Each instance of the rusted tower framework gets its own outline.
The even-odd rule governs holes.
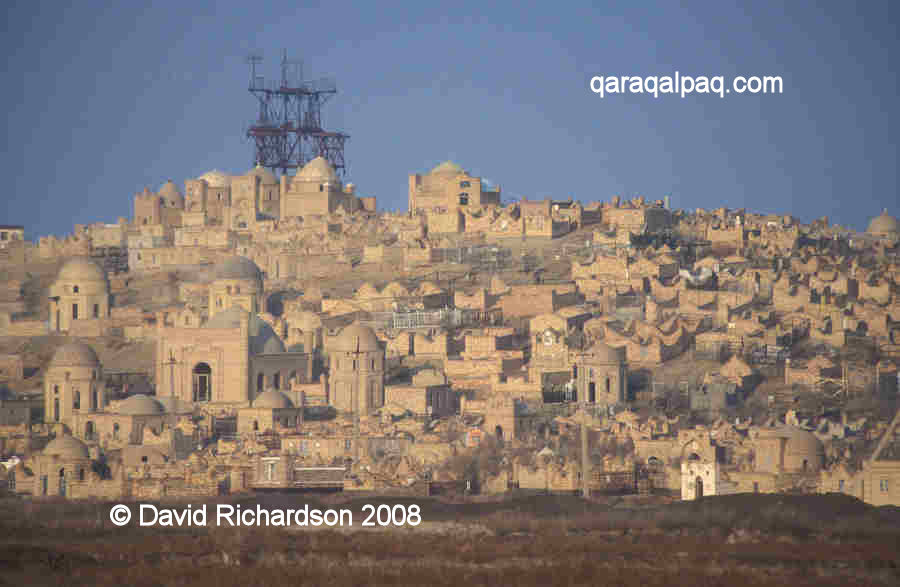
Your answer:
[[[257,65],[263,60],[259,54],[253,54],[248,57],[251,74],[249,90],[258,100],[259,108],[257,119],[248,126],[246,135],[255,142],[255,155],[253,163],[284,173],[298,169],[317,156],[325,158],[338,173],[343,174],[345,170],[344,145],[349,136],[343,133],[326,131],[322,127],[321,107],[337,92],[335,82],[327,78],[311,81],[303,80],[302,62],[289,61],[285,51],[281,64],[281,79],[277,81],[266,81],[262,75],[257,75]]]

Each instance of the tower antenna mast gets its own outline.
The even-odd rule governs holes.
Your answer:
[[[248,54],[247,61],[250,66],[249,92],[258,100],[258,114],[246,129],[246,136],[254,142],[254,164],[287,174],[290,170],[297,170],[313,159],[321,156],[340,174],[344,174],[346,169],[344,147],[349,135],[344,133],[324,130],[322,123],[322,106],[337,93],[336,85],[333,79],[304,80],[302,62],[289,60],[285,50],[281,62],[281,79],[268,81],[259,73],[257,67],[262,61],[261,53]]]

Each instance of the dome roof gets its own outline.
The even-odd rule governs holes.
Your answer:
[[[184,199],[180,191],[176,185],[170,179],[162,186],[158,194],[160,196],[171,200]]]
[[[294,405],[292,401],[280,391],[276,390],[268,390],[259,395],[252,403],[253,408],[279,409],[290,408],[294,408]]]
[[[333,350],[341,352],[365,352],[380,351],[380,346],[374,332],[371,328],[358,323],[354,323],[344,328],[337,337],[333,346]]]
[[[296,176],[297,179],[308,181],[328,181],[337,182],[338,178],[333,168],[323,157],[319,156],[308,162]]]
[[[87,446],[79,440],[68,434],[61,434],[48,443],[42,452],[45,455],[61,457],[61,458],[76,459],[89,458],[89,452]]]
[[[244,176],[256,176],[260,178],[260,183],[267,185],[278,184],[278,179],[274,174],[266,168],[258,164],[257,166],[248,171]]]
[[[147,395],[141,394],[136,394],[129,397],[119,404],[117,414],[132,416],[143,416],[160,415],[165,412],[163,405],[155,399]]]
[[[59,272],[57,279],[61,281],[100,282],[106,282],[107,278],[104,270],[92,260],[86,257],[75,257],[64,263]]]
[[[208,328],[231,329],[239,329],[242,316],[248,316],[248,328],[249,350],[252,355],[285,353],[285,347],[283,343],[273,330],[269,324],[254,314],[250,314],[240,306],[233,306],[212,317],[203,327]]]
[[[438,165],[431,170],[429,174],[464,174],[465,172],[459,165],[453,162],[448,160]]]
[[[419,285],[418,290],[419,295],[427,295],[440,294],[444,291],[436,285],[430,281],[424,281]]]
[[[160,396],[154,399],[162,406],[166,413],[180,414],[192,412],[193,406],[188,402],[179,399],[173,396]]]
[[[618,348],[612,347],[602,342],[598,342],[588,349],[588,353],[592,360],[607,363],[620,363],[625,361],[625,352],[624,347]]]
[[[251,260],[242,256],[235,256],[227,259],[217,265],[215,271],[215,279],[236,279],[259,280],[261,277],[261,273],[257,265]]]
[[[896,234],[900,233],[900,222],[894,217],[888,214],[887,209],[884,209],[881,215],[874,217],[871,221],[866,232],[873,234]]]
[[[785,454],[792,456],[815,456],[824,454],[824,445],[812,432],[793,426],[785,426],[782,430],[783,434],[788,440],[785,447]]]
[[[78,341],[65,344],[58,348],[50,362],[49,367],[71,366],[97,368],[100,364],[96,352],[88,345]]]
[[[231,182],[231,177],[229,174],[216,170],[212,170],[198,177],[199,180],[203,180],[212,188],[225,188],[230,186]]]

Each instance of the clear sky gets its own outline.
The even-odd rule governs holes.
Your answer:
[[[363,195],[376,195],[381,209],[406,209],[407,176],[449,159],[501,186],[506,197],[607,199],[616,194],[657,199],[671,193],[675,208],[745,207],[753,211],[791,213],[807,221],[826,214],[834,221],[860,230],[885,207],[898,216],[898,32],[900,2],[873,0],[862,2],[514,2],[192,2],[5,1],[3,48],[7,63],[1,99],[7,118],[2,169],[6,182],[2,223],[26,225],[27,237],[71,232],[73,224],[132,217],[134,193],[172,179],[179,185],[213,168],[241,174],[252,166],[253,151],[243,132],[256,113],[256,102],[247,90],[249,71],[245,59],[251,51],[264,54],[261,73],[275,78],[282,49],[302,60],[311,76],[334,76],[340,92],[324,110],[325,127],[352,135],[347,145],[348,175]],[[600,98],[588,89],[593,75],[672,75],[676,70],[686,75],[782,75],[783,95],[675,96],[622,95]]]

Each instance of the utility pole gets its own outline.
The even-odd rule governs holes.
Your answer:
[[[588,420],[587,403],[582,396],[581,402],[582,408],[581,437],[582,467],[582,492],[585,499],[589,498],[589,490],[590,462],[588,452],[588,435],[587,428]]]

